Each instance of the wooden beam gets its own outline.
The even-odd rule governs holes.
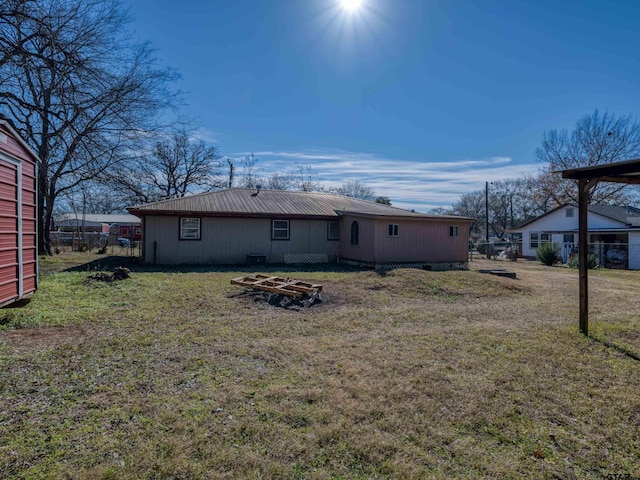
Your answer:
[[[579,329],[586,337],[588,334],[588,251],[589,247],[588,242],[588,210],[589,192],[590,188],[598,183],[587,179],[579,179],[579,230],[578,234],[579,252]]]
[[[613,182],[620,183],[623,179],[638,178],[640,175],[640,159],[622,162],[608,163],[565,170],[561,171],[563,179],[587,179],[594,180],[606,177],[611,178]]]

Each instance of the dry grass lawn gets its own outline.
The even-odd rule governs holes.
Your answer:
[[[135,269],[130,279],[112,285],[87,281],[87,270],[67,268],[94,258],[68,255],[44,260],[41,288],[28,306],[0,311],[0,478],[215,478],[360,479],[369,478],[501,478],[598,479],[615,474],[640,478],[640,363],[623,352],[640,353],[640,272],[597,271],[590,274],[593,337],[618,345],[616,349],[577,333],[577,271],[528,263],[472,262],[471,269],[501,267],[518,272],[516,281],[474,272],[432,272],[403,269],[379,275],[374,272],[343,269],[288,271],[279,274],[324,284],[323,302],[308,309],[293,310],[274,307],[245,296],[227,297],[241,290],[229,281],[242,273],[226,269],[160,270]]]

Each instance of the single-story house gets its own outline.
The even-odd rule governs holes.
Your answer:
[[[331,193],[234,188],[161,201],[128,208],[129,212],[143,219],[144,233],[142,260],[148,264],[211,264],[347,262],[370,266],[394,264],[418,264],[435,269],[447,264],[463,268],[467,267],[469,226],[475,219],[465,217],[429,215]]]
[[[640,269],[640,209],[629,206],[601,206],[589,205],[588,210],[588,229],[590,252],[596,254],[601,265],[611,268],[619,268]],[[521,255],[526,258],[535,258],[537,248],[544,243],[556,243],[561,249],[561,254],[564,262],[575,251],[578,238],[578,207],[574,204],[565,204],[508,231],[521,237]]]
[[[38,279],[37,256],[37,200],[36,189],[37,156],[7,120],[0,116],[0,306],[12,303],[35,292],[37,288]]]
[[[138,241],[142,239],[142,223],[140,219],[134,215],[128,214],[97,214],[67,213],[59,216],[55,221],[56,228],[62,232],[69,232],[82,230],[85,232],[90,232],[109,233],[113,236],[126,238],[130,240]]]

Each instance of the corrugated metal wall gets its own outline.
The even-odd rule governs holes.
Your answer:
[[[0,158],[0,304],[19,296],[19,290],[18,237],[18,167]]]
[[[36,167],[34,163],[26,161],[22,163],[22,230],[23,270],[24,294],[31,293],[35,291],[37,287],[37,213],[36,182]]]
[[[36,170],[35,161],[30,152],[21,145],[11,131],[0,123],[0,304],[5,304],[35,291],[37,286],[37,243]]]

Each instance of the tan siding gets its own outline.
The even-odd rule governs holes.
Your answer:
[[[265,255],[268,263],[282,263],[286,253],[328,253],[330,261],[334,260],[338,250],[338,242],[329,242],[326,238],[327,221],[321,220],[290,220],[290,240],[271,240],[271,219],[257,219],[202,217],[201,222],[201,240],[179,240],[179,216],[147,216],[145,222],[145,239],[144,262],[153,263],[153,245],[156,241],[157,251],[156,263],[161,264],[242,264],[246,262],[248,253]]]

